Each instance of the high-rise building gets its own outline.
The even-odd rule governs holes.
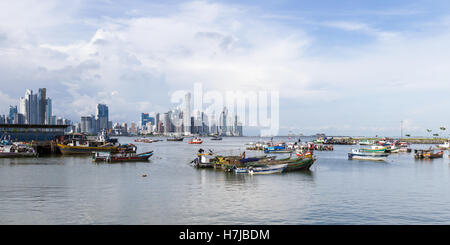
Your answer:
[[[161,133],[160,122],[161,124],[160,119],[160,114],[158,113],[156,113],[155,117],[155,121],[156,131],[157,133]]]
[[[130,133],[133,134],[137,134],[138,132],[137,124],[134,122],[131,123]]]
[[[45,124],[46,114],[46,104],[47,100],[46,95],[46,88],[40,88],[37,95],[37,117],[37,124]]]
[[[110,128],[108,124],[109,124],[109,113],[108,106],[104,104],[98,104],[97,107],[97,114],[96,116],[98,121],[97,130],[95,131],[107,130]]]
[[[191,109],[190,105],[191,95],[188,91],[185,96],[183,116],[183,120],[184,130],[185,135],[187,135],[191,134]]]
[[[24,115],[20,113],[16,113],[14,116],[13,124],[24,124],[26,123],[25,118],[25,116]]]
[[[219,133],[224,136],[227,135],[227,123],[228,111],[226,107],[224,107],[224,108],[220,115],[219,122]]]
[[[96,128],[96,121],[94,115],[90,115],[92,116],[83,116],[81,117],[80,130],[82,133],[95,134],[97,133]]]
[[[141,123],[140,121],[141,128],[145,128],[147,124],[148,123],[150,122],[153,126],[155,123],[155,118],[150,116],[150,114],[148,113],[141,113]]]
[[[15,114],[19,113],[18,112],[18,110],[17,106],[14,106],[10,105],[9,110],[8,121],[11,123],[13,123]]]
[[[164,132],[165,133],[167,134],[171,132],[171,124],[169,112],[167,112],[163,114],[163,118]]]
[[[45,122],[46,124],[51,125],[52,123],[52,100],[49,98],[47,98],[46,102],[46,104],[45,119],[46,117]]]

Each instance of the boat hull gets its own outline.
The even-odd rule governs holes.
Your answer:
[[[20,158],[25,157],[23,158],[30,157],[37,157],[37,155],[36,153],[26,152],[0,152],[0,158]]]
[[[118,148],[117,146],[97,147],[74,146],[65,145],[61,144],[58,144],[58,146],[62,154],[87,154],[91,154],[95,152],[113,152],[117,150]]]
[[[167,141],[183,141],[183,138],[179,139],[167,139]]]
[[[292,171],[309,170],[316,160],[315,158],[307,158],[303,159],[300,159],[293,162],[288,163],[288,164],[285,170],[284,170],[285,172]]]
[[[250,168],[248,171],[249,174],[254,175],[261,175],[270,174],[281,173],[287,168],[288,164],[278,164],[280,165],[275,165],[264,167],[258,167]]]
[[[371,154],[366,155],[358,154],[348,153],[348,159],[351,160],[360,160],[377,161],[386,161],[387,157],[388,156],[383,155]]]

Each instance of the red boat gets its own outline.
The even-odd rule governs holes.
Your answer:
[[[194,138],[187,143],[191,144],[201,144],[204,142],[199,138]]]

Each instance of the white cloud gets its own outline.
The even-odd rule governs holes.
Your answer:
[[[349,101],[350,97],[358,93],[367,101],[391,99],[392,94],[396,93],[403,99],[408,98],[408,93],[449,89],[450,33],[447,28],[434,35],[423,33],[393,32],[358,21],[328,20],[314,24],[320,28],[325,26],[348,32],[362,33],[372,38],[372,42],[338,47],[342,56],[332,53],[332,47],[317,46],[317,38],[299,26],[283,24],[266,17],[273,15],[269,10],[254,12],[247,7],[199,1],[183,3],[171,8],[163,8],[167,12],[154,14],[138,8],[125,9],[120,17],[79,18],[78,9],[82,8],[83,2],[73,2],[69,11],[59,1],[45,1],[35,8],[24,8],[33,4],[27,2],[1,7],[12,10],[0,17],[0,83],[12,82],[16,88],[5,86],[4,93],[20,88],[20,96],[27,87],[47,87],[50,96],[54,96],[55,112],[77,116],[71,119],[77,120],[80,115],[94,113],[96,103],[109,103],[113,120],[133,121],[137,119],[140,112],[166,109],[169,102],[168,92],[180,89],[192,89],[194,83],[201,82],[207,90],[279,90],[281,98],[292,100],[292,105],[300,112],[305,105],[314,108],[319,103],[329,103],[331,109],[338,100],[347,100],[348,106],[355,104],[361,106],[365,101]],[[94,32],[84,31],[80,38],[64,38],[57,32],[74,25],[86,27]],[[412,107],[398,108],[415,116],[412,120],[428,115],[424,107],[419,113],[413,110],[418,104],[412,101]],[[373,127],[367,122],[374,118],[356,112],[354,118],[362,120],[362,127]],[[312,121],[327,113],[327,109],[321,108],[308,114]],[[305,120],[303,115],[291,118],[294,123],[301,125]],[[333,118],[337,125],[351,125],[343,118]],[[308,53],[313,48],[322,50],[320,57]],[[379,126],[387,130],[398,126],[392,125]],[[295,20],[303,17],[287,17],[283,20]],[[443,106],[448,106],[450,102],[442,101]],[[450,118],[442,116],[441,122]],[[384,113],[377,107],[376,112]],[[391,112],[396,109],[385,108]]]

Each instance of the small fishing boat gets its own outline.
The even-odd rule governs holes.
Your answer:
[[[437,145],[437,148],[442,150],[446,150],[450,149],[450,141],[448,141],[443,144]]]
[[[182,137],[171,137],[166,139],[168,140],[166,141],[183,141],[184,138]]]
[[[432,149],[429,149],[425,150],[414,150],[414,157],[417,159],[427,159],[442,158],[443,156],[443,151],[436,152]]]
[[[216,157],[211,153],[202,153],[204,152],[197,154],[198,157],[196,158],[191,162],[194,167],[199,168],[214,168],[216,160]]]
[[[1,145],[0,148],[0,158],[9,158],[28,157],[37,157],[37,153],[36,152],[32,147],[25,144],[15,143],[10,144],[12,145]]]
[[[371,148],[364,148],[358,149],[361,151],[371,153],[386,153],[390,151],[387,147],[383,146],[380,146],[375,145],[371,146]]]
[[[214,136],[210,139],[213,140],[222,140],[222,137],[216,136]]]
[[[70,140],[62,143],[56,144],[60,150],[62,154],[91,154],[95,152],[115,152],[119,150],[118,139],[110,139],[107,134],[106,131],[102,131],[100,135],[94,140],[88,140],[84,137],[80,138],[76,138],[74,137]]]
[[[386,161],[388,155],[387,153],[379,152],[368,152],[361,149],[352,149],[350,153],[348,153],[348,159],[351,160],[361,160],[380,161]]]
[[[391,153],[399,153],[400,151],[400,147],[397,147],[393,145],[392,145],[388,147],[387,148],[388,152]]]
[[[314,163],[314,162],[318,159],[314,156],[307,158],[301,158],[293,159],[285,162],[288,164],[288,165],[286,169],[283,171],[287,172],[290,171],[309,170],[310,168]]]
[[[200,138],[196,137],[192,139],[187,143],[192,144],[202,144],[203,142]]]
[[[148,152],[137,154],[134,152],[130,152],[118,153],[114,154],[112,153],[105,155],[103,155],[97,152],[94,156],[93,159],[94,162],[130,162],[147,161],[153,155],[153,151]]]
[[[280,164],[276,165],[271,165],[259,167],[249,167],[248,169],[248,173],[252,175],[259,174],[268,174],[281,173],[287,168],[288,164]]]
[[[313,156],[313,152],[309,151],[305,152],[301,151],[297,151],[296,154],[297,157],[300,158],[311,158]]]
[[[138,138],[140,139],[135,139],[134,142],[149,143],[157,142],[161,140],[154,139],[144,138]]]
[[[287,149],[285,145],[277,145],[275,146],[270,146],[264,149],[264,153],[291,153],[292,151],[293,150]]]
[[[247,173],[248,173],[249,170],[248,167],[238,167],[234,166],[233,170],[236,174]]]
[[[359,141],[359,144],[362,145],[372,145],[376,143],[375,140],[371,140],[366,139]]]

